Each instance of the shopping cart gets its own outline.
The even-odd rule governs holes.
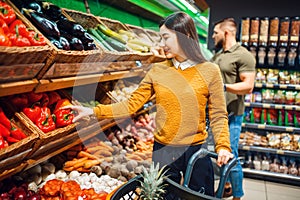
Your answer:
[[[184,179],[183,184],[181,185],[175,182],[168,178],[165,179],[165,183],[169,186],[167,188],[168,192],[173,194],[177,197],[181,199],[190,200],[220,200],[223,195],[225,183],[228,177],[230,170],[235,166],[237,162],[236,158],[231,159],[228,163],[220,168],[220,177],[219,182],[216,193],[214,197],[206,195],[188,188],[189,183],[195,162],[200,158],[207,156],[212,158],[217,159],[218,155],[205,149],[201,148],[191,157],[189,161]],[[143,178],[139,175],[134,178],[130,180],[115,191],[115,193],[111,196],[110,200],[135,200],[140,199],[138,191],[136,189],[141,185],[140,182]]]

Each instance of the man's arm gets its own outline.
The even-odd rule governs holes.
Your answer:
[[[232,84],[226,84],[226,91],[229,92],[240,95],[244,95],[247,94],[252,93],[254,86],[255,77],[256,73],[255,71],[251,72],[244,72],[240,74],[240,76],[241,82],[236,83]]]

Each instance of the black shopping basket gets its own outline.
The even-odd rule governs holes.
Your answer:
[[[201,148],[191,157],[189,161],[184,179],[183,186],[177,183],[168,178],[165,179],[165,183],[168,185],[167,188],[168,193],[172,193],[173,194],[180,199],[191,200],[220,200],[223,195],[225,183],[228,177],[230,170],[235,166],[237,162],[236,158],[231,159],[227,164],[222,166],[220,170],[220,178],[218,186],[215,197],[209,196],[193,190],[188,187],[194,164],[198,159],[203,157],[208,156],[212,158],[217,159],[218,155],[216,153],[208,151],[205,149]],[[140,199],[139,197],[139,193],[136,189],[141,186],[140,181],[142,181],[142,177],[139,175],[134,178],[130,180],[119,188],[115,192],[110,199],[113,200],[136,200]]]

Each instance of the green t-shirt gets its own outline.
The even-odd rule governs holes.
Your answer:
[[[237,44],[232,47],[226,51],[222,51],[218,53],[212,58],[212,62],[216,63],[219,66],[222,73],[223,81],[226,84],[231,84],[241,82],[239,75],[244,72],[251,72],[255,71],[255,67],[256,63],[255,59],[251,53],[248,50],[237,43]],[[226,92],[226,99],[228,115],[233,112],[235,116],[236,115],[242,115],[244,111],[244,95],[239,95],[228,92]]]

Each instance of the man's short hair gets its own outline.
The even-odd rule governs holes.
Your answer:
[[[234,18],[225,18],[215,23],[215,26],[219,24],[220,24],[220,28],[222,29],[223,27],[228,26],[230,28],[234,28],[235,32],[237,29],[237,23],[236,23]]]

